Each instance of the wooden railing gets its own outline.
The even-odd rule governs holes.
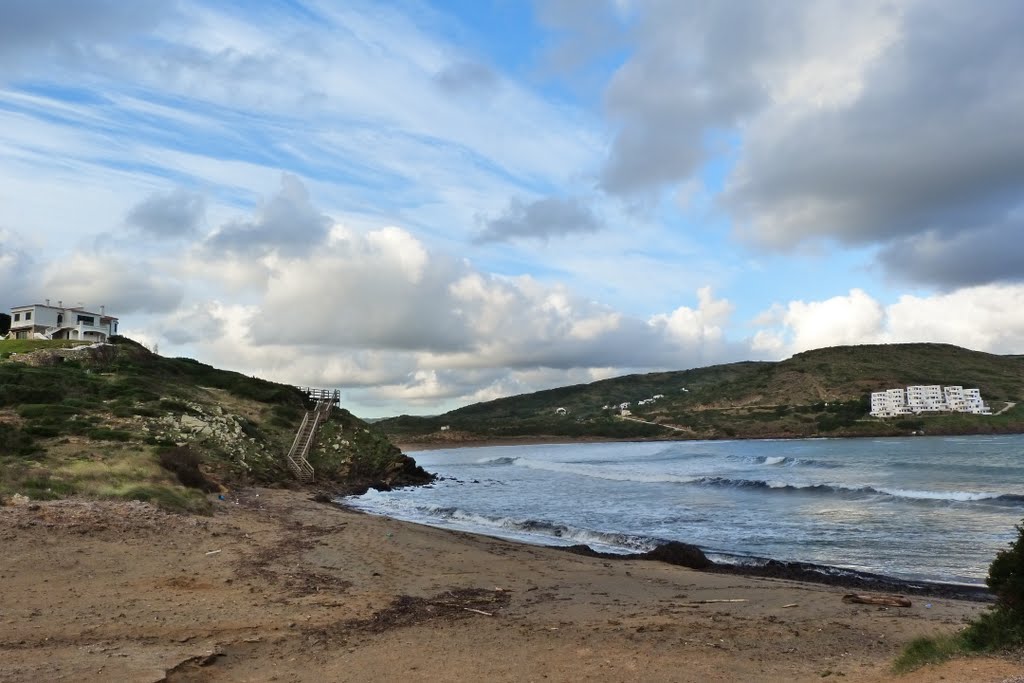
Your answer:
[[[315,478],[315,472],[308,460],[309,453],[315,441],[317,432],[321,424],[327,420],[334,405],[340,401],[340,392],[336,390],[319,390],[303,389],[307,394],[312,396],[312,392],[318,392],[316,407],[311,411],[307,411],[286,456],[287,465],[300,483],[311,483]]]

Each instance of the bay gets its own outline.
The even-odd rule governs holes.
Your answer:
[[[596,550],[627,553],[648,550],[669,539],[696,544],[718,562],[756,563],[762,558],[804,562],[883,574],[903,579],[982,584],[992,558],[1016,536],[1015,526],[1024,516],[1024,435],[996,436],[560,444],[450,449],[415,453],[417,462],[442,478],[435,485],[347,497],[345,503],[368,512],[426,524],[548,545],[588,544]]]

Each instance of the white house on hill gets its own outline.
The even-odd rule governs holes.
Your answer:
[[[11,308],[11,321],[7,339],[64,339],[97,342],[105,341],[111,336],[118,334],[118,318],[106,315],[104,307],[100,307],[100,313],[89,311],[82,307],[66,307],[59,301],[57,306],[52,306],[48,299],[45,304],[33,304]]]

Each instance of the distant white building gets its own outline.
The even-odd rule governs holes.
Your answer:
[[[942,389],[941,385],[917,385],[906,387],[906,404],[916,415],[925,412],[944,412],[949,410]]]
[[[104,307],[100,307],[100,313],[89,311],[81,307],[66,307],[59,301],[57,306],[51,306],[47,299],[45,304],[34,304],[15,307],[11,309],[11,323],[7,338],[12,339],[63,339],[101,342],[118,333],[118,318],[106,315]]]
[[[557,407],[555,411],[557,415],[561,415],[563,416],[567,414],[567,409],[563,407]]]
[[[957,412],[990,415],[992,410],[982,401],[979,389],[964,389],[960,386],[916,385],[901,389],[890,389],[885,391],[872,393],[870,414],[875,417],[894,417],[915,414],[942,412]]]
[[[652,398],[656,400],[664,398],[664,395],[662,394],[655,394]]]

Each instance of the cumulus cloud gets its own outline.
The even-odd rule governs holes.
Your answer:
[[[126,216],[125,223],[146,235],[159,238],[174,238],[194,235],[200,228],[205,212],[205,200],[202,195],[182,189],[178,189],[167,193],[154,193],[131,208]]]
[[[31,275],[33,262],[32,258],[23,245],[23,241],[19,235],[10,230],[0,228],[0,312],[6,312],[9,307],[30,303],[29,298],[36,296]]]
[[[603,228],[603,224],[596,214],[579,200],[574,198],[547,197],[526,203],[518,199],[513,199],[503,214],[498,217],[487,221],[484,228],[476,237],[477,243],[497,242],[521,239],[547,239],[575,233],[593,233]]]
[[[544,283],[528,276],[504,277],[478,270],[467,262],[431,251],[408,231],[395,227],[360,232],[337,224],[323,244],[306,258],[264,254],[258,261],[267,265],[269,275],[249,305],[201,305],[186,313],[166,317],[160,326],[169,342],[192,344],[205,358],[281,380],[341,387],[358,393],[365,405],[434,407],[521,390],[527,391],[614,373],[616,369],[678,368],[745,358],[745,346],[729,342],[724,334],[733,306],[707,288],[698,291],[696,305],[643,319],[580,296],[564,286]],[[207,322],[203,332],[183,335],[174,331],[194,315]]]
[[[879,254],[879,260],[894,277],[946,287],[970,286],[995,281],[1020,279],[1024,273],[1022,264],[1024,251],[1024,215],[1018,214],[996,224],[977,229],[948,233],[930,231],[914,235],[886,244]]]
[[[305,255],[324,241],[332,223],[331,219],[312,205],[306,187],[298,177],[284,172],[281,178],[281,190],[258,209],[253,220],[239,220],[226,223],[205,241],[206,250],[213,255],[223,254],[245,256],[262,255],[272,250],[290,256]]]
[[[224,317],[221,313],[224,307],[219,302],[213,301],[195,303],[189,306],[179,308],[161,319],[159,324],[160,336],[175,345],[185,345],[204,340],[215,340],[221,338],[226,331]]]
[[[181,283],[144,263],[93,252],[78,252],[68,258],[51,261],[40,275],[43,284],[42,289],[50,299],[84,303],[88,308],[105,305],[108,313],[119,316],[131,313],[161,313],[174,310],[181,302],[184,288]]]
[[[929,295],[904,295],[895,303],[886,306],[860,289],[853,289],[848,294],[821,301],[795,301],[774,308],[758,317],[760,328],[752,341],[752,349],[781,357],[802,351],[836,345],[867,343],[941,342],[993,353],[1019,353],[1024,344],[1024,285],[990,284],[960,289],[949,293]]]
[[[1013,0],[993,0],[983,10],[956,0],[892,3],[887,0],[800,2],[766,0],[708,3],[695,1],[656,0],[642,3],[606,3],[605,14],[630,11],[631,52],[605,90],[606,111],[617,129],[600,183],[610,193],[627,196],[677,187],[698,175],[710,159],[725,157],[733,162],[720,203],[732,215],[738,234],[754,244],[787,250],[805,241],[824,238],[854,245],[883,244],[883,264],[892,275],[945,286],[1024,279],[1024,259],[991,258],[1008,237],[1010,248],[1021,245],[1023,202],[1018,191],[1024,181],[1024,134],[1019,123],[1024,77],[1024,7]],[[584,35],[591,30],[593,4],[560,3],[563,25]]]

